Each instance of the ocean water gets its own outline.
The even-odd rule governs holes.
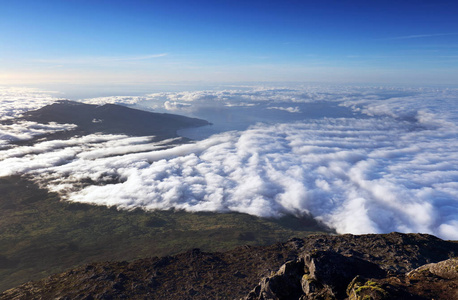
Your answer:
[[[215,90],[164,92],[132,96],[115,96],[79,99],[87,103],[114,103],[147,110],[179,114],[206,119],[214,125],[179,131],[196,142],[165,149],[144,137],[130,137],[119,135],[93,135],[62,141],[41,141],[32,146],[13,146],[10,141],[27,139],[45,132],[70,129],[72,124],[48,124],[18,123],[0,126],[0,175],[28,174],[43,186],[60,193],[67,200],[131,209],[138,207],[148,210],[173,208],[190,211],[241,212],[264,217],[311,214],[341,233],[381,233],[394,231],[431,233],[445,239],[458,239],[458,88],[420,88],[297,85],[293,87],[233,87]],[[12,118],[28,110],[40,107],[56,100],[56,95],[35,90],[3,88],[0,92],[0,113],[3,119]],[[104,184],[84,186],[79,183],[87,177]]]

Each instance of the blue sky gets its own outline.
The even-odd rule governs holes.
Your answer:
[[[454,1],[389,1],[368,0],[362,1],[341,0],[337,1],[190,1],[48,0],[0,0],[0,84],[146,84],[153,83],[194,82],[248,82],[277,81],[355,83],[446,84],[458,84],[458,4]]]

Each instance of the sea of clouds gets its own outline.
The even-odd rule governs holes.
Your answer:
[[[175,113],[207,119],[215,125],[184,131],[187,136],[197,138],[197,142],[171,147],[175,140],[151,143],[151,137],[134,137],[96,134],[67,140],[39,141],[32,146],[16,146],[3,137],[17,135],[19,139],[49,131],[72,129],[70,124],[14,124],[15,129],[1,128],[3,148],[0,152],[0,176],[27,174],[49,189],[60,193],[68,200],[129,209],[139,207],[149,210],[174,208],[190,211],[241,212],[264,217],[276,217],[288,214],[300,215],[311,214],[340,233],[381,233],[394,231],[431,233],[446,239],[458,239],[458,89],[304,86],[291,88],[242,87],[219,90],[151,94],[139,97],[108,97],[79,100],[93,104],[115,103],[150,110]],[[0,92],[0,109],[4,118],[14,117],[22,112],[51,103],[58,98],[36,91],[3,88]],[[38,125],[41,132],[34,131]]]

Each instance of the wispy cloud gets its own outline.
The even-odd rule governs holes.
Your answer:
[[[447,36],[458,35],[458,33],[440,33],[436,34],[420,34],[403,36],[393,37],[381,39],[384,40],[400,40],[411,39],[426,38],[443,36]]]
[[[111,60],[118,61],[132,61],[141,60],[145,60],[162,57],[169,55],[166,53],[161,53],[159,54],[154,54],[139,56],[135,56],[117,57],[111,57]]]
[[[87,57],[71,57],[51,59],[35,59],[34,61],[39,63],[56,64],[60,65],[71,64],[85,64],[104,63],[127,62],[140,61],[147,60],[164,57],[168,55],[168,53],[160,53],[158,54],[154,54],[131,56],[109,56]]]

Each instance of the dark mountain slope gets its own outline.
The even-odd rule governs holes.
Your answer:
[[[143,259],[130,262],[108,262],[91,264],[32,283],[28,283],[0,294],[0,299],[167,299],[339,299],[384,299],[425,299],[432,296],[436,299],[453,299],[458,281],[458,271],[456,260],[451,260],[406,274],[425,263],[433,263],[445,260],[458,254],[458,244],[441,240],[431,235],[390,233],[382,235],[343,236],[321,235],[311,236],[304,239],[293,239],[285,243],[262,247],[240,247],[226,252],[206,253],[196,249],[173,256]]]
[[[78,127],[71,132],[74,134],[83,135],[95,133],[116,134],[124,134],[134,136],[141,136],[154,135],[161,139],[176,137],[176,131],[183,128],[209,125],[208,121],[183,116],[170,114],[154,113],[130,108],[123,106],[112,104],[106,104],[101,106],[63,100],[34,111],[26,112],[21,119],[41,123],[47,123],[51,122],[76,124]],[[59,133],[55,135],[62,135],[65,133]]]

